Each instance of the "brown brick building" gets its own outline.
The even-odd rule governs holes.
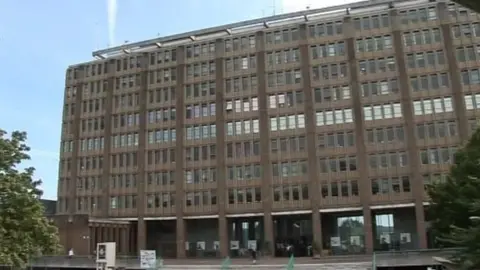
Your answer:
[[[379,249],[415,249],[428,247],[425,183],[444,180],[456,148],[467,139],[476,125],[480,103],[480,46],[480,18],[477,14],[446,1],[384,1],[380,0],[318,10],[308,10],[150,40],[95,52],[96,61],[72,66],[67,70],[58,197],[58,213],[65,216],[63,242],[83,252],[90,252],[98,241],[117,241],[120,253],[133,253],[140,249],[156,249],[166,256],[198,256],[191,244],[203,243],[206,252],[219,245],[218,255],[224,255],[246,248],[249,240],[256,240],[258,249],[280,255],[286,242],[298,245],[316,243],[323,254],[367,253]]]

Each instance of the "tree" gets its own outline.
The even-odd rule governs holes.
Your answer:
[[[27,133],[14,131],[8,139],[6,132],[0,129],[0,265],[6,265],[20,268],[25,267],[29,260],[44,254],[52,254],[59,250],[59,242],[57,229],[44,215],[44,209],[39,199],[42,192],[39,188],[41,180],[33,180],[34,168],[28,168],[21,171],[18,167],[21,162],[29,159],[28,152],[29,148],[25,143]]]
[[[432,183],[428,188],[428,193],[430,197],[430,206],[428,211],[431,221],[432,231],[437,237],[438,243],[445,247],[456,247],[461,248],[459,252],[453,256],[452,261],[458,264],[461,269],[480,269],[480,222],[474,218],[480,216],[480,128],[472,136],[465,146],[456,153],[455,157],[455,161],[445,182]]]

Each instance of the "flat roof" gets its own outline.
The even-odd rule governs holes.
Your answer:
[[[103,59],[115,56],[136,52],[149,51],[164,47],[175,46],[200,41],[204,41],[247,33],[278,26],[323,19],[331,19],[342,14],[347,15],[348,13],[358,15],[363,12],[354,12],[362,10],[366,13],[373,10],[377,10],[395,4],[414,6],[432,2],[428,0],[369,0],[346,4],[317,9],[308,9],[301,11],[266,17],[213,27],[162,37],[126,44],[92,52],[92,56],[98,59]],[[441,0],[434,2],[446,2]]]

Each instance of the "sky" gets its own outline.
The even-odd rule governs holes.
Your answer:
[[[107,3],[113,0],[70,0],[66,1],[52,0],[0,0],[0,61],[6,65],[0,65],[0,128],[8,132],[19,130],[28,132],[31,160],[22,165],[36,167],[35,177],[43,181],[44,198],[55,199],[57,190],[58,170],[61,124],[64,92],[64,79],[67,66],[92,60],[91,52],[112,45],[120,45],[127,41],[132,42],[214,26],[283,13],[304,10],[308,5],[311,9],[354,2],[355,0],[180,0],[173,1],[161,0],[116,0],[116,10],[109,19]]]

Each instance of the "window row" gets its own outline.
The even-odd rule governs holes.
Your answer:
[[[162,193],[146,194],[146,198],[145,202],[146,206],[148,209],[155,208],[171,208],[175,206],[175,192],[164,192]]]
[[[104,139],[103,137],[100,137],[96,138],[80,139],[80,151],[85,151],[100,150],[104,149]],[[72,145],[69,147],[71,148],[74,146]]]
[[[117,196],[110,196],[109,205],[110,209],[136,209],[137,207],[137,195],[119,195]]]
[[[188,64],[186,67],[186,77],[189,78],[194,78],[202,76],[207,76],[215,74],[216,70],[216,66],[214,61],[210,61],[208,62],[196,63],[192,64]]]
[[[215,160],[217,152],[216,154],[217,148],[216,150],[216,145],[202,145],[204,146],[189,147],[185,148],[185,160],[188,161],[198,161]]]
[[[245,92],[249,91],[252,92],[256,92],[257,86],[257,76],[255,75],[250,75],[248,76],[238,77],[226,79],[225,82],[225,93],[230,93],[234,92],[236,93],[241,92]]]
[[[258,141],[242,141],[244,142],[227,143],[226,146],[226,152],[227,158],[241,158],[253,156],[259,156],[260,154],[260,142]]]
[[[271,72],[267,74],[267,86],[270,87],[276,87],[286,85],[296,84],[301,83],[302,77],[301,72],[298,68],[298,70],[287,70],[283,71]]]
[[[386,49],[390,49],[393,47],[393,43],[392,36],[390,35],[386,35],[382,36],[379,36],[362,38],[356,40],[356,48],[357,52],[370,52],[381,51]]]
[[[174,87],[168,87],[158,88],[155,90],[150,90],[147,95],[149,104],[158,103],[164,104],[167,103],[171,103],[176,100],[176,86],[172,86]]]
[[[441,98],[429,99],[414,101],[413,103],[414,111],[414,115],[425,115],[437,113],[453,112],[453,108],[452,99],[451,97],[443,97]]]
[[[438,73],[434,74],[429,74],[418,76],[414,76],[410,77],[410,85],[412,89],[412,91],[416,92],[420,91],[437,90],[444,88],[448,88],[449,86],[449,77],[447,73]]]
[[[226,103],[226,108],[225,108],[227,112],[234,112],[239,113],[243,112],[258,111],[258,98],[256,97],[248,97],[246,98],[241,99],[227,100]]]
[[[212,102],[213,103],[207,103],[191,105],[187,105],[186,109],[185,110],[185,118],[187,119],[191,119],[203,117],[215,116],[216,112],[216,104]]]
[[[268,52],[267,55],[267,66],[272,67],[276,65],[286,64],[288,63],[299,62],[300,60],[300,52],[298,48],[295,48],[291,49],[287,49],[280,51]]]
[[[461,71],[462,83],[465,85],[476,85],[480,84],[480,70],[478,69],[472,69],[470,70],[463,70]]]
[[[420,151],[420,156],[422,164],[426,165],[431,164],[452,164],[454,159],[454,155],[455,155],[457,149],[454,147],[443,147],[439,148],[435,148],[425,149]]]
[[[256,188],[229,188],[228,191],[228,204],[232,205],[235,204],[253,203],[257,203],[262,201],[261,190],[262,189],[258,187]]]
[[[128,134],[114,135],[112,137],[112,148],[128,147],[133,146],[138,146],[139,142],[139,134],[137,133],[132,133]]]
[[[356,180],[343,180],[345,181],[336,182],[322,183],[321,186],[321,194],[322,198],[348,197],[357,197],[359,196],[359,192],[358,181]]]
[[[457,125],[455,121],[437,121],[435,122],[431,122],[419,124],[416,125],[416,134],[419,139],[431,139],[449,137],[457,135]]]
[[[116,188],[136,188],[137,186],[137,175],[135,174],[113,174],[115,175],[111,175],[109,188],[115,189]]]
[[[82,132],[86,132],[99,131],[104,130],[105,127],[104,122],[104,117],[100,117],[98,118],[82,119],[80,125],[81,130]]]
[[[278,138],[274,138],[270,140],[270,149],[272,154],[282,153],[286,154],[287,153],[301,152],[305,151],[306,147],[306,140],[305,136],[299,136],[297,137],[290,137]]]
[[[77,190],[93,191],[101,188],[100,184],[102,179],[101,176],[91,176],[87,177],[78,177],[76,182],[76,186]],[[61,181],[58,183],[62,183],[65,181]]]
[[[82,112],[85,113],[89,113],[103,111],[105,110],[105,98],[100,98],[102,99],[96,99],[84,100],[82,103]]]
[[[407,193],[411,192],[410,180],[408,176],[403,176],[399,177],[394,177],[375,179],[371,179],[371,189],[372,195],[390,194],[401,193]]]
[[[368,158],[369,160],[369,167],[373,169],[390,168],[402,167],[406,167],[408,164],[408,160],[407,153],[405,152],[391,152],[387,153],[383,153],[369,154]]]
[[[266,38],[266,44],[269,45],[276,44],[280,44],[298,40],[300,39],[299,32],[298,28],[291,28],[289,29],[285,29],[279,30],[272,32],[267,32],[265,36]]]
[[[139,93],[135,93],[131,94],[113,95],[113,108],[117,109],[124,108],[130,108],[139,106],[140,102],[140,100]]]
[[[321,126],[337,124],[353,123],[353,114],[352,109],[337,109],[339,110],[329,111],[317,111],[316,114],[316,126]]]
[[[137,152],[131,152],[127,153],[113,154],[111,157],[111,167],[114,168],[131,167],[135,167],[138,165]]]
[[[301,161],[292,161],[277,163],[273,163],[272,166],[273,177],[293,177],[307,175],[308,170],[307,169],[307,161],[303,160],[299,160]]]
[[[205,191],[190,192],[186,192],[185,197],[185,206],[190,206],[211,205],[216,205],[217,201],[216,190],[203,190]],[[157,204],[154,205],[157,207]],[[148,196],[147,199],[148,201]],[[147,206],[148,208],[148,203]]]
[[[120,114],[112,115],[112,119],[111,119],[113,127],[113,128],[130,127],[136,126],[140,124],[139,113],[123,113],[125,114]]]
[[[402,142],[405,140],[405,135],[403,126],[397,126],[395,127],[385,127],[369,129],[366,130],[367,139],[367,143],[380,144],[397,141]]]
[[[340,56],[344,56],[346,53],[345,43],[342,41],[338,41],[340,42],[323,44],[314,45],[310,46],[310,51],[312,60],[313,59],[318,59],[327,57]]]
[[[176,156],[175,151],[177,151],[173,148],[169,148],[171,149],[165,149],[153,150],[147,151],[147,164],[150,165],[157,165],[170,163],[174,163],[176,160]]]
[[[304,95],[303,91],[299,90],[301,91],[293,91],[289,92],[281,93],[270,94],[268,98],[269,103],[268,105],[270,109],[287,107],[291,107],[297,105],[303,104],[304,102]]]
[[[147,136],[148,140],[148,144],[162,143],[165,142],[172,142],[176,141],[176,130],[174,129],[158,129],[160,130],[149,131]]]
[[[300,114],[298,115],[291,115],[285,116],[271,117],[270,120],[270,130],[273,131],[292,129],[305,128],[305,116],[304,114]]]
[[[226,126],[227,132],[227,136],[235,136],[253,134],[257,134],[260,132],[259,127],[259,121],[258,119],[255,119],[251,120],[241,120],[232,122],[228,122]]]
[[[207,168],[203,169],[185,170],[185,181],[187,184],[200,183],[212,182],[216,182],[216,169],[214,168]]]
[[[290,185],[274,186],[273,189],[273,196],[274,202],[285,201],[290,201],[309,200],[309,194],[308,187],[307,183],[302,185]]]
[[[315,66],[312,67],[312,81],[327,80],[342,78],[347,77],[348,75],[348,71],[347,64],[345,63],[334,63],[330,64],[327,64]]]
[[[391,56],[392,57],[385,57],[374,59],[361,60],[357,63],[359,63],[359,70],[361,75],[380,73],[389,72],[393,72],[397,70],[395,57]]]
[[[320,173],[334,173],[339,172],[356,171],[357,169],[357,160],[356,156],[339,156],[337,157],[333,157],[319,158],[319,163]]]
[[[456,48],[456,58],[458,62],[476,61],[480,60],[480,45],[474,45],[476,46],[472,46],[460,47]]]
[[[216,90],[216,82],[214,81],[208,81],[210,82],[206,82],[191,84],[186,84],[185,87],[185,99],[197,98],[202,97],[215,96]]]
[[[410,68],[418,68],[433,67],[446,64],[445,63],[445,54],[443,50],[436,50],[438,51],[419,52],[415,53],[407,54],[406,61],[407,67]]]
[[[247,36],[237,37],[230,39],[225,39],[224,44],[224,46],[225,52],[231,52],[241,50],[251,49],[255,48],[256,44],[256,39],[255,35],[251,35]]]
[[[353,20],[354,28],[357,30],[370,30],[390,27],[390,19],[389,14],[380,14],[378,15],[366,16],[354,18]]]
[[[416,30],[414,31],[408,32],[404,32],[403,35],[404,47],[407,47],[415,45],[427,45],[442,42],[442,36],[439,28],[433,28],[431,29]]]
[[[162,171],[160,172],[151,172],[147,174],[147,188],[149,188],[154,185],[159,186],[163,186],[172,185],[174,184],[176,180],[176,176],[175,171]]]
[[[364,118],[366,121],[377,120],[397,118],[403,117],[402,112],[401,104],[399,103],[390,103],[392,104],[372,105],[364,106],[363,108]]]
[[[192,45],[188,46],[185,47],[185,55],[187,59],[200,57],[201,56],[206,56],[211,55],[215,53],[215,42],[208,42],[210,43],[205,43]]]
[[[351,93],[350,86],[348,85],[337,86],[339,85],[335,86],[325,87],[319,88],[315,88],[314,90],[314,94],[315,102],[318,103],[335,101],[340,100],[349,100],[351,97]]]
[[[185,131],[186,129],[186,139],[189,140],[199,140],[204,139],[215,138],[217,133],[216,129],[216,125],[212,124],[207,124],[203,125],[192,125],[186,126]]]
[[[176,108],[165,108],[163,109],[153,110],[148,112],[147,115],[148,123],[150,124],[166,122],[171,121],[175,121],[176,119]]]
[[[85,171],[89,170],[102,169],[103,167],[103,156],[88,156],[86,157],[78,157],[77,164],[78,168],[77,166],[78,171],[77,174],[81,174]]]
[[[480,108],[480,94],[468,94],[470,95],[465,95],[464,98],[467,111],[468,110],[476,109]]]
[[[254,55],[250,55],[248,56],[236,57],[225,59],[225,72],[232,72],[250,69],[255,69],[257,65],[256,62],[256,56]]]
[[[395,94],[399,92],[399,87],[397,79],[387,79],[389,80],[375,81],[365,82],[361,83],[361,87],[362,95],[363,97],[378,96],[393,94]]]
[[[228,180],[232,180],[239,181],[255,179],[261,178],[262,174],[261,167],[259,164],[245,164],[247,165],[243,165],[231,166],[227,167],[227,174]]]
[[[322,149],[325,148],[351,147],[355,145],[355,139],[354,132],[352,131],[343,131],[345,132],[341,132],[322,134],[318,134],[317,137],[317,141],[318,147]]]

